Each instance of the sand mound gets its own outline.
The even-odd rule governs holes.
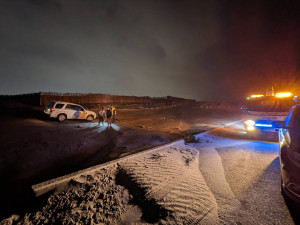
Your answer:
[[[43,207],[34,212],[27,213],[20,218],[16,217],[11,217],[3,221],[9,223],[13,221],[23,224],[43,224],[47,223],[72,224],[78,223],[83,224],[95,224],[99,223],[108,224],[130,224],[134,223],[145,224],[149,223],[170,224],[215,224],[219,223],[218,212],[218,208],[214,197],[207,186],[203,177],[199,170],[199,156],[197,151],[187,147],[182,140],[172,144],[119,160],[92,172],[84,172],[75,176],[71,177],[67,183],[61,184],[55,193],[51,194],[46,203]]]

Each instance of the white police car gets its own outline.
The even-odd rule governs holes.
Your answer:
[[[80,105],[72,103],[60,101],[52,101],[45,107],[44,112],[45,113],[51,118],[55,118],[59,120],[59,121],[63,121],[67,119],[84,119],[89,121],[93,121],[96,117],[96,113],[85,109]]]

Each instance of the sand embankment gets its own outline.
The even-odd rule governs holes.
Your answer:
[[[49,196],[47,201],[41,208],[34,212],[25,214],[21,219],[15,216],[7,219],[11,221],[17,218],[19,223],[60,223],[65,224],[78,222],[83,224],[92,223],[118,224],[143,223],[182,224],[196,224],[201,221],[207,224],[215,224],[219,222],[216,200],[208,188],[202,175],[199,170],[199,153],[186,145],[181,140],[173,143],[150,150],[102,165],[98,166],[33,186],[37,196],[54,188],[54,192]]]

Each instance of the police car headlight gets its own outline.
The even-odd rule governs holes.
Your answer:
[[[248,126],[254,126],[255,124],[256,123],[252,120],[248,120],[244,122],[246,123],[245,124]]]

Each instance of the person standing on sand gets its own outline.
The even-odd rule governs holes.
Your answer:
[[[111,126],[111,122],[112,112],[110,107],[108,107],[106,113],[107,120],[108,126],[109,128]]]
[[[115,122],[116,110],[114,106],[112,105],[111,104],[112,114],[112,122],[114,123]]]
[[[104,117],[105,111],[103,107],[99,110],[98,114],[99,120],[98,124],[99,126],[101,122],[103,124],[101,126],[105,125],[104,124]]]
[[[103,107],[103,116],[105,122],[107,120],[106,115],[106,107]]]

